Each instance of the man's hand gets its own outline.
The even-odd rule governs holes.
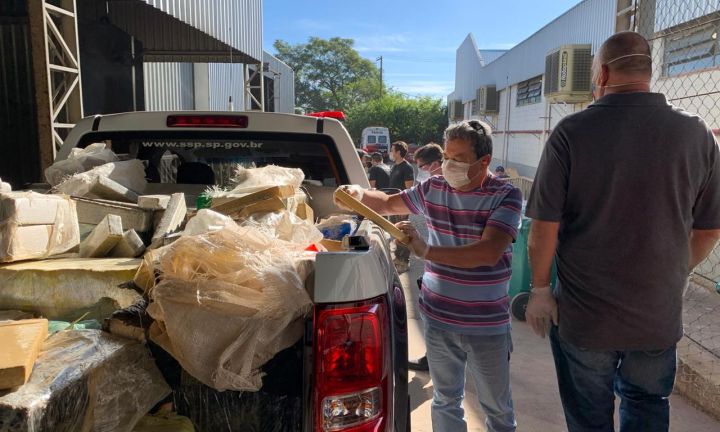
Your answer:
[[[536,334],[543,338],[549,333],[551,323],[557,325],[558,321],[558,313],[557,302],[552,293],[550,285],[545,287],[533,288],[529,300],[526,311],[526,320],[531,326]]]
[[[338,190],[342,190],[348,194],[352,196],[359,201],[362,201],[365,191],[362,187],[358,185],[353,184],[351,185],[343,185],[338,187]],[[333,198],[334,204],[338,207],[342,209],[351,211],[353,209],[349,209],[340,202]]]
[[[425,258],[429,250],[429,247],[410,221],[402,221],[394,225],[408,236],[408,242],[406,244],[414,254],[420,258]]]

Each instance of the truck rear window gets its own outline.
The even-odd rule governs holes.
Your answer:
[[[332,138],[322,135],[232,132],[183,131],[157,132],[130,132],[92,133],[84,136],[77,146],[84,147],[95,142],[105,142],[114,152],[127,158],[137,158],[145,163],[147,180],[152,183],[203,184],[226,187],[231,185],[231,179],[237,166],[250,167],[261,167],[269,164],[302,169],[306,179],[331,187],[347,183],[347,176]]]

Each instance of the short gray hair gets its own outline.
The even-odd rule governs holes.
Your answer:
[[[445,142],[454,139],[460,139],[467,140],[472,144],[478,159],[486,155],[492,155],[493,148],[491,135],[492,133],[491,127],[486,123],[476,120],[470,120],[453,124],[447,127],[444,134]]]

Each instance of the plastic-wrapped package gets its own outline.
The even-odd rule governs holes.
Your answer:
[[[73,148],[67,159],[55,162],[45,170],[45,177],[50,185],[55,186],[59,184],[71,175],[87,171],[95,167],[111,162],[118,161],[118,158],[112,150],[106,148],[106,143],[93,143],[84,148]]]
[[[241,226],[251,227],[264,232],[268,236],[293,243],[301,248],[304,248],[312,244],[320,242],[323,238],[323,234],[310,222],[299,217],[294,213],[288,210],[283,210],[277,212],[253,215],[241,223]]]
[[[259,168],[246,168],[238,165],[232,180],[237,186],[229,193],[247,193],[272,186],[287,185],[293,186],[295,189],[299,189],[304,179],[304,174],[302,170],[297,168],[289,168],[273,165],[269,165]]]
[[[145,177],[145,169],[143,163],[139,160],[133,159],[125,161],[110,162],[93,168],[85,172],[77,173],[66,179],[54,187],[57,191],[69,195],[83,197],[87,196],[92,198],[91,194],[91,190],[99,177],[106,177],[116,182],[130,190],[136,193],[143,193],[147,184]]]
[[[132,432],[195,432],[195,429],[190,419],[172,412],[161,412],[154,414],[149,414],[143,417],[134,428]]]
[[[358,221],[354,217],[347,215],[335,215],[325,219],[316,225],[317,229],[323,234],[324,238],[332,240],[342,240],[342,238],[353,233],[358,228]]]
[[[198,380],[218,390],[244,390],[257,391],[261,386],[259,368],[281,350],[295,343],[302,335],[302,318],[310,311],[312,303],[305,289],[305,280],[314,267],[314,255],[298,250],[297,245],[270,237],[250,227],[234,227],[195,236],[184,236],[169,246],[159,258],[158,270],[161,274],[161,281],[150,290],[151,303],[147,311],[156,321],[151,327],[150,338],[174,356],[185,370]]]
[[[60,258],[38,261],[28,261],[0,266],[0,309],[15,309],[27,311],[55,320],[73,321],[87,313],[86,319],[100,319],[106,317],[115,310],[131,305],[141,297],[134,289],[124,288],[120,285],[132,280],[141,262],[141,259],[113,258],[94,259],[90,258]]]
[[[187,222],[182,235],[188,236],[197,235],[219,230],[227,227],[231,227],[235,225],[234,221],[229,216],[207,209],[201,209]]]
[[[69,197],[61,195],[47,195],[34,192],[12,192],[0,194],[0,262],[9,262],[30,259],[38,259],[66,252],[79,244],[80,237],[78,221],[75,203]]]
[[[116,432],[131,431],[136,422],[170,391],[146,348],[136,342],[122,339],[96,330],[72,330],[55,335],[46,340],[29,382],[13,391],[0,393],[0,430],[12,432]]]
[[[191,419],[197,432],[224,432],[247,431],[278,432],[294,432],[301,431],[303,426],[303,359],[302,355],[303,349],[302,340],[290,347],[280,352],[262,368],[262,387],[258,392],[217,391],[199,382],[184,372],[179,375],[179,384],[173,388],[173,402],[178,413]]]

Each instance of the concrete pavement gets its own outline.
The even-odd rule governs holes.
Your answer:
[[[519,432],[560,432],[566,430],[554,370],[554,366],[548,341],[535,336],[527,324],[515,321],[513,325],[513,335],[514,349],[511,362],[511,382]],[[425,349],[417,307],[418,290],[415,281],[422,273],[422,263],[412,258],[409,271],[401,275],[408,306],[410,359],[423,355]],[[418,373],[410,371],[411,422],[413,432],[431,432],[430,408],[432,397],[432,383],[428,373]],[[671,398],[671,432],[720,432],[720,423],[690,405],[680,396],[674,394]],[[464,403],[469,432],[485,432],[484,416],[469,381],[467,398]]]

